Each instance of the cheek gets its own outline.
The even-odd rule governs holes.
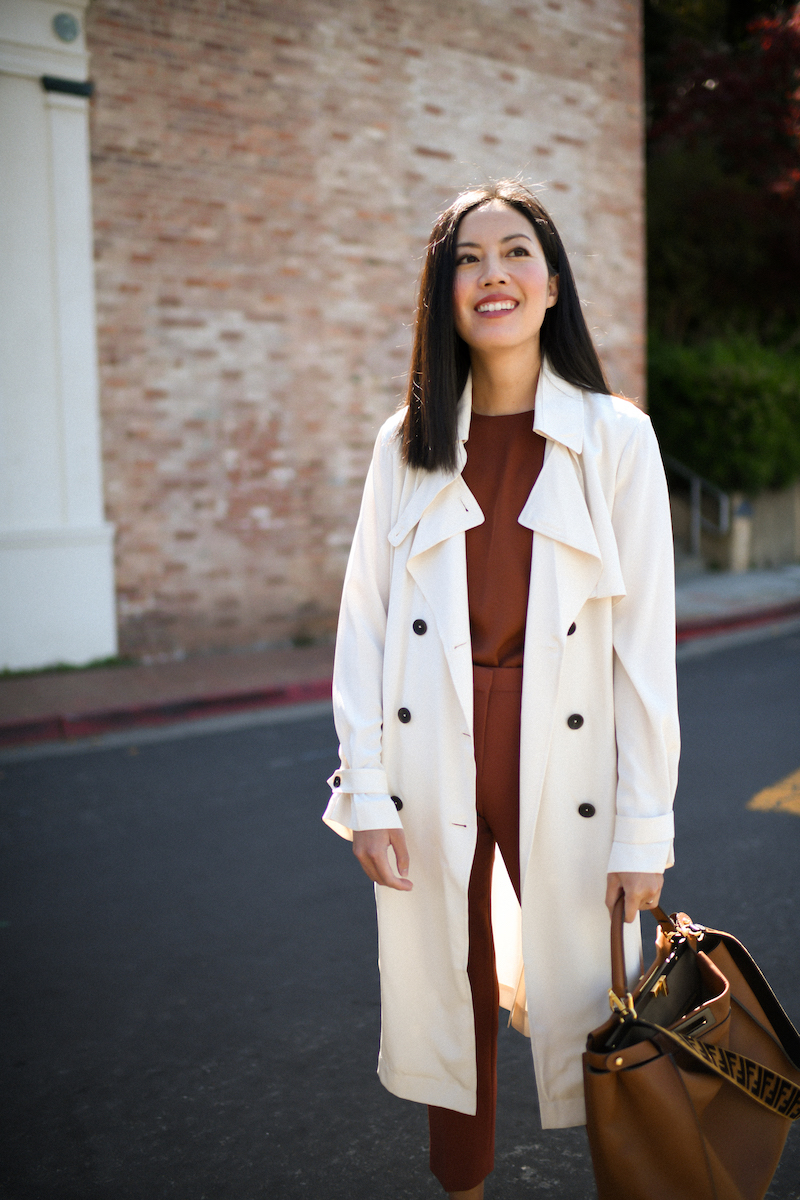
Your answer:
[[[531,270],[529,277],[529,290],[544,302],[547,298],[549,279],[546,264],[536,264],[535,268]]]
[[[468,288],[466,281],[456,276],[453,289],[453,304],[454,322],[458,333],[461,334],[468,306],[467,298]]]

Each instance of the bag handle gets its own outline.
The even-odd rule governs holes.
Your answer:
[[[615,902],[611,920],[611,949],[612,989],[618,999],[623,997],[628,993],[623,937],[625,897],[622,891]],[[659,906],[653,906],[646,910],[652,913],[661,927],[667,932],[675,932],[677,927],[669,915]]]
[[[733,935],[711,928],[704,928],[705,937],[711,944],[712,948],[721,942],[727,950],[764,1011],[785,1053],[794,1066],[800,1069],[800,1035],[780,1003],[769,983],[747,949]],[[612,915],[611,936],[612,988],[616,997],[623,999],[627,993],[627,978],[625,965],[623,936],[624,918],[624,898],[621,894],[616,901]],[[677,932],[678,927],[669,915],[659,906],[653,906],[650,911],[666,934]],[[612,1008],[625,1007],[612,1003]]]
[[[631,996],[628,992],[623,939],[624,913],[624,893],[617,898],[612,914],[611,934],[612,990],[610,994],[613,1009],[632,1015],[639,1028],[647,1028],[671,1042],[673,1046],[685,1051],[706,1068],[770,1111],[791,1121],[800,1119],[800,1086],[776,1072],[733,1051],[674,1032],[636,1017]],[[659,905],[650,909],[660,926],[673,933],[678,927]],[[736,942],[736,946],[755,968],[755,964],[740,943]],[[727,935],[720,935],[728,942]]]

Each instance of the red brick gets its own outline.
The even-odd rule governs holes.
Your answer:
[[[123,651],[157,658],[193,649],[331,634],[346,558],[374,433],[402,396],[419,265],[428,229],[441,206],[477,178],[530,173],[563,232],[612,383],[632,396],[643,396],[642,127],[639,9],[634,0],[569,0],[509,8],[500,0],[412,0],[393,6],[362,0],[342,5],[313,0],[180,0],[94,0],[86,15],[95,87],[91,123],[99,350],[107,511],[116,526],[120,632]]]

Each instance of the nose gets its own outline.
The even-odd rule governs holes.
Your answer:
[[[484,268],[481,280],[481,286],[486,288],[507,282],[507,274],[504,269],[503,260],[498,256],[489,254],[484,261]]]

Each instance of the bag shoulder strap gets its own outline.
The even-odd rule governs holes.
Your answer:
[[[768,1019],[787,1056],[794,1066],[800,1069],[800,1035],[772,989],[768,981],[744,945],[731,935],[718,930],[707,928],[706,935],[722,943],[755,996]]]
[[[792,1121],[800,1118],[800,1085],[759,1063],[733,1051],[697,1040],[648,1022],[639,1020],[638,1025],[647,1026],[693,1057],[697,1061],[764,1107],[778,1115]]]
[[[759,1063],[728,1049],[705,1043],[635,1017],[637,1026],[651,1030],[690,1055],[697,1061],[765,1108],[784,1118],[794,1121],[800,1117],[800,1085]],[[705,934],[718,939],[724,944],[770,1020],[789,1060],[800,1069],[800,1037],[759,968],[743,945],[730,935],[706,928]],[[624,916],[624,893],[617,898],[612,914],[611,929],[612,993],[614,1000],[625,993],[625,968],[622,932]],[[675,931],[677,927],[673,919],[658,905],[650,910],[665,931]],[[617,1001],[624,1013],[628,1006]]]

